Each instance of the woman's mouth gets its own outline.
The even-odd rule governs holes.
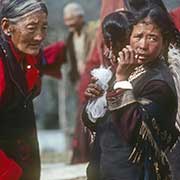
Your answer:
[[[137,59],[142,60],[148,59],[147,58],[148,56],[146,54],[138,53],[137,54]]]
[[[39,42],[38,44],[30,44],[30,47],[35,48],[39,48],[40,46]]]

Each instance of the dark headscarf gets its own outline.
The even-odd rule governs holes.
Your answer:
[[[124,3],[125,1],[125,5],[127,9],[133,11],[133,12],[137,12],[141,10],[143,8],[148,7],[146,6],[156,5],[160,6],[163,10],[167,11],[167,10],[162,0],[125,0]]]
[[[46,5],[43,1],[39,0],[0,0],[0,20],[4,17],[12,19],[17,18],[29,13],[33,12],[37,10],[42,10],[46,13],[48,13],[48,11]]]

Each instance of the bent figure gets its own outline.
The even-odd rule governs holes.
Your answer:
[[[22,173],[21,180],[40,180],[40,162],[39,151],[34,113],[32,101],[34,97],[38,95],[40,91],[40,66],[42,62],[41,49],[41,44],[46,36],[47,26],[47,14],[48,14],[46,6],[41,0],[24,0],[20,1],[16,0],[10,1],[1,1],[1,25],[0,48],[0,84],[1,82],[0,91],[0,118],[1,122],[0,135],[0,149],[22,169]],[[8,172],[7,171],[7,175],[9,178]]]

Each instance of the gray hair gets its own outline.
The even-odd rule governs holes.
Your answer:
[[[67,15],[71,16],[69,15],[73,16],[77,16],[81,15],[84,16],[84,10],[80,4],[73,2],[68,4],[64,7],[64,8],[63,12],[64,16],[69,16]]]
[[[46,5],[43,1],[39,0],[0,0],[0,20],[4,17],[5,17],[11,20],[17,20],[22,17],[29,14],[34,12],[37,11],[42,10],[46,13],[48,14],[48,11]]]

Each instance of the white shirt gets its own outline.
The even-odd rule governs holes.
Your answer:
[[[77,61],[77,65],[78,71],[81,75],[84,71],[86,58],[85,55],[85,35],[82,31],[80,35],[76,33],[73,36],[73,41],[75,54]]]

